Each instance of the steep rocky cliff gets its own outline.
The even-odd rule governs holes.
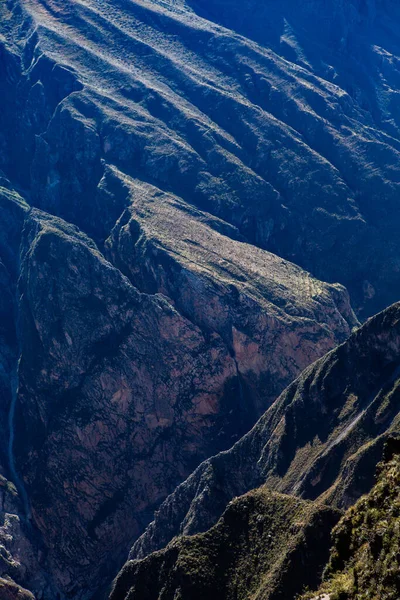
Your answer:
[[[294,598],[306,588],[316,589],[310,579],[318,580],[328,559],[330,544],[330,526],[336,521],[333,511],[326,522],[296,516],[293,520],[283,507],[289,505],[319,514],[323,506],[346,508],[373,486],[375,468],[383,453],[390,459],[399,448],[400,322],[400,304],[396,304],[370,320],[342,345],[307,369],[276,401],[251,431],[230,450],[208,460],[161,505],[153,522],[132,549],[130,557],[114,584],[110,600],[126,600],[210,597],[219,599]],[[395,549],[397,537],[398,457],[381,468],[380,480],[370,494],[351,508],[333,532],[334,547],[320,596],[332,600],[347,600],[358,598],[396,598],[398,591],[398,561]],[[283,497],[278,491],[292,494]],[[265,521],[266,511],[271,517]]]
[[[271,401],[275,390],[284,387],[304,366],[348,335],[355,320],[344,288],[319,282],[296,266],[248,245],[224,236],[224,224],[204,213],[188,211],[175,241],[167,235],[177,198],[159,198],[160,208],[166,207],[163,226],[158,233],[149,212],[151,235],[143,236],[141,259],[133,224],[123,214],[106,245],[107,255],[119,268],[106,259],[93,241],[77,227],[26,204],[17,193],[3,187],[1,197],[4,219],[0,226],[1,254],[8,285],[3,323],[7,326],[1,348],[10,361],[4,363],[4,395],[1,406],[4,435],[3,451],[11,478],[19,490],[24,515],[31,521],[41,571],[50,575],[49,592],[39,578],[30,589],[48,595],[57,592],[70,598],[88,597],[113,577],[131,545],[149,521],[154,509],[203,459],[227,447],[251,427],[257,416]],[[190,289],[198,290],[197,303],[201,311],[190,310]],[[256,393],[258,379],[264,381],[265,396]],[[176,279],[176,287],[161,284],[165,281]],[[141,267],[142,280],[134,273]],[[159,272],[160,280],[149,274]]]
[[[24,507],[15,485],[3,475],[7,472],[7,466],[2,463],[0,468],[0,600],[32,600],[34,595],[25,588],[41,590],[50,596],[55,592],[52,588],[50,577],[41,568],[39,564],[39,558],[42,548],[35,532],[28,521],[24,512]]]
[[[400,337],[400,304],[396,304],[371,319],[343,344],[305,370],[298,380],[291,384],[264,415],[252,430],[230,450],[205,461],[161,506],[145,533],[133,547],[131,558],[142,557],[153,551],[163,547],[178,533],[191,534],[206,530],[214,524],[232,498],[263,484],[274,490],[346,508],[373,485],[375,466],[381,457],[384,440],[399,429]]]
[[[16,326],[16,288],[19,270],[19,240],[28,206],[17,193],[0,185],[0,209],[1,213],[0,226],[0,435],[0,464],[6,465],[8,461],[8,416],[12,399],[16,386],[16,365],[19,353]]]
[[[152,0],[0,0],[0,463],[19,494],[17,515],[25,524],[24,534],[37,559],[38,580],[3,572],[17,582],[2,584],[8,595],[25,586],[41,597],[87,599],[109,582],[160,504],[204,459],[232,446],[304,368],[347,338],[358,323],[350,303],[363,318],[399,298],[398,113],[398,39],[390,22],[400,22],[394,2],[324,2],[324,20],[310,18],[316,2],[250,2],[246,10],[235,0],[214,3]],[[393,307],[310,370],[273,405],[256,428],[232,450],[205,463],[163,506],[148,534],[134,547],[138,556],[165,545],[178,530],[190,533],[213,526],[231,499],[265,482],[276,490],[347,506],[371,483],[361,465],[375,463],[384,433],[394,427],[395,408],[391,393],[398,351],[396,311]]]
[[[206,213],[202,213],[173,196],[161,193],[151,186],[134,184],[129,181],[133,203],[121,216],[106,243],[107,254],[115,265],[140,289],[150,293],[161,293],[170,298],[177,310],[199,326],[203,332],[216,333],[221,337],[237,365],[243,397],[247,405],[253,406],[254,414],[260,416],[282,390],[286,382],[335,345],[335,340],[347,338],[351,327],[357,324],[342,286],[322,284],[300,269],[272,254],[261,250],[243,241],[234,228]]]

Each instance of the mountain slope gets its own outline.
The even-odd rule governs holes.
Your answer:
[[[50,574],[52,595],[85,600],[109,581],[161,501],[204,459],[232,445],[304,367],[347,338],[356,322],[344,284],[361,319],[399,297],[397,61],[397,7],[389,1],[365,4],[325,2],[321,28],[309,17],[316,3],[249,3],[245,21],[238,18],[244,7],[235,0],[213,4],[130,0],[0,0],[0,209],[0,417],[0,453],[40,549],[40,569]],[[170,539],[189,510],[187,532],[214,524],[231,498],[267,480],[277,489],[347,504],[359,494],[358,465],[379,453],[380,435],[390,429],[395,411],[388,396],[378,419],[364,429],[371,394],[358,380],[341,413],[334,412],[343,402],[341,389],[331,414],[305,389],[304,400],[312,409],[310,423],[299,417],[302,402],[292,404],[293,387],[266,415],[245,456],[228,453],[238,480],[218,474],[219,456],[190,480],[215,498],[209,517],[202,505],[208,497],[181,487],[182,503],[155,547]],[[358,369],[371,390],[390,383],[396,359],[379,346],[377,334],[373,344],[389,375],[374,357],[349,363],[344,382]],[[342,352],[357,355],[362,334],[335,355],[343,364]],[[352,77],[363,56],[367,77]],[[328,355],[320,369],[336,369]],[[349,431],[362,432],[359,439],[349,441]],[[397,347],[382,323],[383,336]],[[265,435],[273,435],[270,456]],[[200,512],[189,509],[193,496]]]
[[[9,363],[3,362],[4,393],[0,405],[4,436],[0,444],[11,479],[18,488],[24,512],[34,531],[34,542],[40,549],[40,568],[50,575],[49,591],[33,580],[33,592],[85,599],[112,578],[161,501],[205,458],[228,446],[251,427],[260,412],[271,402],[274,389],[268,378],[280,389],[306,364],[347,336],[355,320],[344,288],[319,282],[293,264],[217,233],[216,227],[229,227],[207,214],[195,212],[181,223],[181,253],[165,233],[148,235],[149,256],[163,253],[160,265],[171,264],[176,287],[182,272],[182,281],[191,282],[194,290],[206,290],[197,296],[203,321],[178,302],[157,293],[142,293],[99,250],[95,243],[75,226],[26,204],[17,193],[0,187],[0,201],[5,218],[0,224],[0,254],[8,286],[2,322],[7,325],[0,348]],[[108,256],[119,265],[136,247],[128,234],[134,226],[119,230],[125,220],[121,218],[106,246]],[[267,341],[264,320],[274,324],[275,344]],[[257,396],[257,364],[267,392]],[[249,357],[245,350],[257,340],[262,348]],[[205,258],[213,246],[220,246],[215,262]],[[212,301],[221,303],[221,314],[206,309]],[[167,196],[164,204],[173,217],[174,198]],[[254,313],[253,321],[240,322],[249,307]],[[235,265],[217,272],[217,262],[229,265],[235,255]],[[196,254],[188,253],[197,239]],[[185,242],[184,229],[192,236]],[[273,358],[280,349],[280,362]],[[207,313],[213,320],[206,324]]]
[[[379,464],[377,481],[371,491],[348,510],[338,523],[339,513],[328,509],[319,503],[302,501],[292,496],[285,496],[260,488],[230,502],[217,524],[205,533],[189,537],[177,537],[164,550],[156,552],[141,560],[133,560],[128,562],[115,582],[110,598],[116,600],[187,598],[250,599],[271,599],[300,598],[299,594],[305,589],[316,588],[311,582],[319,579],[325,565],[324,580],[318,592],[306,592],[300,600],[354,600],[364,598],[396,600],[400,587],[398,541],[398,525],[400,492],[399,477],[399,437],[389,439],[384,448],[384,462]]]
[[[142,560],[128,562],[114,584],[111,600],[132,600],[142,598],[148,600],[172,600],[178,597],[184,600],[199,600],[206,597],[212,600],[238,600],[251,599],[275,600],[294,597],[307,586],[313,587],[318,581],[329,554],[331,528],[337,523],[340,513],[334,510],[260,488],[232,501],[217,524],[206,533],[190,537],[177,538],[165,550],[157,552]]]
[[[386,449],[385,461],[379,465],[378,480],[369,494],[358,501],[345,515],[333,530],[333,547],[325,575],[325,581],[320,591],[321,594],[329,594],[330,600],[352,600],[358,598],[365,598],[394,600],[398,598],[400,591],[399,562],[399,538],[398,524],[400,504],[400,476],[399,439],[391,440]]]
[[[396,304],[371,319],[344,343],[311,366],[280,396],[250,432],[229,450],[207,460],[164,502],[156,513],[155,519],[132,549],[131,558],[140,558],[164,546],[177,534],[192,534],[209,529],[217,520],[231,499],[263,484],[274,490],[346,508],[372,487],[374,468],[381,456],[384,440],[399,428],[398,400],[400,377],[400,304]]]
[[[120,172],[139,182],[147,182],[237,226],[247,240],[301,265],[318,277],[346,284],[361,315],[369,315],[397,300],[399,292],[398,191],[399,138],[397,97],[399,42],[394,24],[400,19],[395,2],[327,2],[316,10],[313,2],[302,3],[301,11],[293,0],[281,3],[252,1],[245,10],[237,0],[209,4],[202,2],[19,0],[3,3],[2,77],[4,81],[1,168],[29,194],[34,205],[73,222],[98,241],[104,240],[128,202]]]
[[[140,289],[150,293],[161,293],[170,298],[177,310],[206,332],[216,332],[222,339],[236,362],[245,404],[252,407],[257,418],[277,396],[288,381],[326,351],[348,336],[351,328],[357,324],[347,298],[340,286],[322,284],[300,269],[274,255],[243,242],[233,228],[208,214],[197,210],[173,196],[161,193],[151,186],[134,184],[130,181],[125,182],[131,186],[132,204],[121,216],[106,243],[106,255]]]

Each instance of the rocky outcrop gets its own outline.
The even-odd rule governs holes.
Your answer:
[[[250,309],[278,323],[284,336],[288,328],[301,331],[297,349],[283,343],[274,346],[312,359],[308,352],[322,352],[348,332],[352,316],[342,289],[323,284],[289,263],[216,232],[227,226],[197,211],[181,221],[178,233],[179,249],[167,229],[177,222],[175,202],[184,217],[189,208],[169,196],[160,201],[160,210],[152,217],[149,230],[142,237],[143,261],[134,260],[135,240],[123,235],[134,227],[133,218],[123,232],[120,221],[108,245],[111,257],[138,287],[155,293],[158,289],[174,299],[175,309],[164,297],[140,294],[119,271],[103,258],[95,244],[75,227],[27,206],[18,194],[3,187],[0,195],[2,214],[0,244],[5,280],[2,350],[10,369],[3,374],[6,393],[2,398],[3,452],[15,469],[23,500],[18,499],[15,485],[4,478],[0,529],[2,593],[30,598],[24,587],[51,598],[60,590],[77,597],[95,580],[88,594],[100,582],[109,579],[131,540],[141,531],[153,508],[201,459],[231,442],[254,418],[253,407],[240,384],[236,362],[246,358],[245,353],[232,353],[226,332],[235,327],[237,336],[243,327],[251,335],[265,335],[263,327],[244,320]],[[191,310],[186,299],[192,275],[201,311]],[[11,376],[20,350],[19,387]],[[184,234],[191,230],[196,253],[192,255]],[[207,312],[207,303],[213,300],[226,310]],[[10,421],[11,396],[17,392],[15,417]],[[26,513],[31,514],[38,533],[26,523]],[[17,311],[20,331],[19,344],[15,333]],[[284,383],[296,371],[289,371],[281,376]],[[132,269],[142,266],[142,280]],[[13,444],[5,444],[13,427]],[[160,232],[156,229],[157,219],[164,224]],[[179,286],[172,284],[182,270]],[[21,296],[18,311],[15,305],[16,295]],[[169,261],[173,273],[162,268]],[[104,579],[92,567],[97,563]],[[205,321],[214,314],[215,323]],[[159,279],[150,276],[158,269]],[[18,295],[15,288],[20,275]]]
[[[35,600],[33,594],[27,590],[22,588],[16,584],[12,580],[0,578],[0,588],[1,598],[4,600]]]
[[[331,528],[338,522],[340,512],[328,508],[260,488],[232,501],[216,525],[206,533],[190,537],[177,538],[164,550],[155,553],[140,561],[129,561],[118,576],[111,594],[111,600],[134,600],[138,599],[155,600],[172,600],[178,597],[184,600],[199,600],[206,597],[212,600],[243,600],[253,598],[268,600],[282,600],[296,597],[306,586],[313,587],[320,577],[329,554]]]
[[[216,521],[232,498],[264,483],[273,489],[308,499],[319,500],[344,508],[352,504],[372,487],[375,466],[380,459],[385,439],[398,431],[398,400],[400,376],[400,304],[396,304],[370,320],[343,344],[305,370],[298,380],[289,386],[249,433],[230,450],[205,461],[161,506],[145,533],[132,548],[131,558],[142,557],[153,551],[163,547],[177,534],[192,534],[209,529]]]
[[[36,532],[32,528],[25,515],[23,503],[14,484],[3,475],[7,470],[3,464],[0,467],[0,598],[6,600],[34,600],[33,592],[37,592],[39,600],[45,593],[49,597],[54,597],[55,593],[51,583],[51,577],[42,569],[41,560],[43,549]]]
[[[25,217],[21,245],[21,266],[18,290],[19,301],[20,357],[18,368],[18,387],[10,426],[11,434],[10,458],[26,510],[39,531],[46,553],[42,566],[51,573],[57,587],[65,596],[89,597],[95,587],[110,578],[133,540],[141,533],[155,507],[205,458],[228,446],[254,423],[256,411],[242,383],[235,351],[222,334],[236,326],[233,343],[241,339],[240,294],[233,281],[215,280],[215,303],[222,302],[225,291],[233,296],[226,305],[236,321],[221,320],[223,327],[206,327],[177,302],[175,308],[162,294],[141,294],[119,270],[104,258],[93,241],[74,226],[33,208]],[[285,319],[298,325],[298,356],[311,360],[307,352],[321,352],[335,343],[335,335],[345,335],[349,326],[334,302],[337,297],[346,317],[352,318],[343,289],[319,283],[296,267],[257,250],[274,269],[276,287],[280,271],[288,293],[281,292],[282,303],[304,295],[304,315],[296,316],[268,301],[267,288],[244,297],[244,301],[260,307],[257,319],[268,318],[267,307],[285,339]],[[197,295],[204,308],[213,298],[211,275],[200,275],[197,284],[212,289]],[[261,337],[268,326],[249,324],[248,331]],[[293,370],[281,370],[281,383],[293,377]],[[164,256],[174,256],[173,248],[166,248]],[[198,243],[210,230],[205,226]],[[254,262],[253,270],[261,266]]]
[[[129,543],[141,530],[152,508],[204,457],[227,445],[240,428],[247,425],[245,407],[240,407],[236,365],[219,337],[210,335],[206,339],[200,330],[176,311],[162,296],[142,296],[124,276],[102,257],[94,244],[74,227],[40,212],[31,211],[24,230],[20,284],[21,356],[19,367],[19,389],[15,420],[14,448],[16,467],[23,481],[33,518],[49,551],[49,568],[65,594],[90,592],[106,574],[105,563],[112,569]]]
[[[231,226],[168,195],[159,199],[159,213],[147,214],[155,235],[148,235],[148,257],[135,258],[136,239],[127,235],[134,227],[134,207],[140,208],[133,198],[127,227],[123,228],[125,215],[120,219],[106,245],[107,261],[93,241],[75,226],[27,205],[4,177],[1,192],[0,254],[3,277],[1,354],[2,368],[1,425],[3,432],[0,448],[6,468],[6,481],[11,480],[19,493],[18,508],[4,512],[4,576],[11,594],[21,586],[44,598],[63,597],[83,598],[111,580],[136,537],[142,532],[157,505],[206,457],[228,447],[249,428],[273,395],[257,396],[251,379],[260,363],[257,350],[253,355],[243,352],[257,342],[263,350],[261,366],[264,373],[280,347],[287,363],[275,361],[276,385],[282,387],[306,364],[348,335],[354,320],[345,289],[319,282],[295,266],[242,242]],[[180,251],[167,230],[181,215]],[[292,327],[296,348],[284,337]],[[193,243],[184,240],[184,232],[192,232]],[[156,232],[155,221],[163,222],[165,227]],[[160,279],[151,279],[152,270],[160,273]],[[212,248],[219,248],[219,254],[211,257]],[[191,300],[199,308],[190,311]],[[146,270],[153,255],[153,266]]]
[[[170,195],[160,193],[152,186],[126,181],[130,188],[131,205],[120,218],[106,243],[107,253],[113,263],[140,289],[148,293],[161,293],[170,298],[177,310],[209,334],[219,334],[237,366],[245,405],[254,407],[254,414],[260,416],[283,389],[299,372],[338,343],[346,339],[357,322],[351,309],[346,292],[340,286],[321,283],[291,263],[246,243],[232,227],[206,213],[199,211]]]

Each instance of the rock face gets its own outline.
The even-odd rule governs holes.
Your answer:
[[[4,476],[7,469],[1,464],[0,469],[0,600],[34,600],[34,596],[26,588],[38,590],[54,598],[54,588],[52,588],[51,579],[41,568],[39,558],[41,552],[43,548],[35,532],[27,520],[24,511],[24,507],[15,485]]]
[[[260,488],[231,502],[216,525],[206,533],[190,537],[176,538],[165,550],[157,552],[142,560],[128,562],[116,580],[110,600],[133,600],[137,599],[156,600],[172,600],[178,598],[185,600],[200,600],[206,597],[212,600],[243,600],[253,598],[269,600],[282,600],[296,597],[306,586],[313,587],[320,578],[323,566],[327,561],[331,543],[330,532],[341,514],[334,510]]]
[[[107,253],[111,260],[140,289],[148,293],[162,293],[171,299],[176,309],[210,335],[219,334],[236,363],[246,406],[254,406],[254,414],[260,416],[282,390],[286,382],[335,345],[338,339],[345,339],[356,322],[342,286],[322,284],[294,265],[244,242],[232,227],[206,213],[202,213],[168,194],[162,194],[150,185],[140,186],[126,180],[126,185],[130,185],[132,203],[118,221],[106,243]]]
[[[0,590],[1,596],[3,600],[34,600],[34,596],[29,591],[22,588],[16,584],[12,581],[7,579],[0,578]]]
[[[16,288],[19,269],[19,240],[28,206],[17,193],[0,185],[0,209],[1,213],[0,232],[0,434],[0,464],[6,465],[8,461],[8,415],[10,410],[11,400],[15,386],[15,379],[16,363],[19,354],[16,327]]]
[[[21,512],[32,523],[27,535],[37,559],[35,576],[16,579],[40,597],[86,598],[110,581],[161,501],[205,458],[227,448],[252,426],[258,414],[271,402],[274,389],[281,389],[308,363],[346,337],[355,321],[345,289],[320,282],[294,265],[224,234],[234,228],[207,214],[191,209],[170,194],[159,198],[157,215],[151,215],[152,195],[141,205],[139,196],[117,222],[105,246],[106,259],[94,241],[75,226],[38,209],[29,207],[17,193],[2,187],[0,198],[4,219],[0,226],[0,247],[5,279],[3,355],[9,357],[2,370],[5,394],[1,404],[5,463],[20,495]],[[188,218],[180,223],[176,244],[169,231],[178,210]],[[149,225],[142,219],[142,247],[133,233],[146,206]],[[264,384],[264,398],[256,391]]]
[[[298,380],[291,384],[265,414],[251,431],[230,450],[206,461],[161,505],[154,520],[132,549],[131,558],[140,558],[164,546],[177,534],[192,534],[209,529],[216,522],[231,499],[263,484],[275,490],[314,500],[322,500],[335,506],[346,508],[372,487],[375,466],[380,459],[385,439],[398,431],[400,367],[400,304],[396,304],[370,320],[343,344],[305,370]]]

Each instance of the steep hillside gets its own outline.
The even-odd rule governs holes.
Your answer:
[[[323,566],[327,561],[331,544],[330,531],[339,518],[339,512],[291,497],[271,492],[263,487],[232,501],[217,524],[206,533],[190,537],[176,538],[165,550],[157,552],[142,560],[128,562],[116,581],[111,596],[111,600],[173,600],[177,598],[184,600],[244,600],[248,599],[277,600],[293,598],[307,586],[312,587],[320,578]]]
[[[150,293],[160,292],[170,299],[178,311],[200,327],[203,332],[217,333],[225,343],[236,363],[246,404],[253,407],[254,415],[260,416],[281,391],[287,382],[334,345],[338,339],[345,339],[357,322],[348,303],[348,298],[341,286],[323,284],[292,264],[244,242],[232,227],[206,213],[199,211],[170,195],[161,193],[151,186],[134,184],[128,181],[131,186],[132,204],[121,216],[106,243],[106,255],[138,288]]]
[[[389,439],[384,448],[384,462],[379,463],[378,480],[371,491],[348,510],[338,523],[339,511],[333,511],[316,502],[306,502],[291,496],[285,496],[260,488],[230,502],[217,524],[205,533],[175,539],[163,550],[156,552],[141,560],[132,560],[127,563],[115,583],[109,600],[135,600],[143,598],[154,600],[214,598],[220,600],[280,599],[319,600],[397,600],[400,592],[399,557],[400,463],[400,442],[398,437]],[[309,591],[299,596],[304,589],[315,589],[312,583],[320,578],[324,566],[324,580],[318,592]]]
[[[274,490],[313,500],[319,500],[343,508],[347,507],[372,487],[375,467],[381,456],[385,438],[399,431],[400,353],[400,304],[396,304],[371,319],[344,343],[311,366],[281,395],[250,432],[230,449],[204,462],[161,506],[149,528],[133,547],[131,558],[142,557],[153,551],[163,547],[178,533],[192,534],[209,529],[216,522],[231,499],[263,484]]]
[[[159,233],[152,221],[152,237],[141,235],[144,263],[149,265],[148,277],[143,269],[143,286],[153,292],[151,274],[171,274],[182,301],[169,290],[171,301],[165,295],[141,292],[99,250],[94,242],[75,226],[39,210],[30,208],[17,193],[1,188],[0,197],[4,220],[0,225],[0,248],[9,302],[4,305],[4,324],[8,329],[2,338],[1,350],[8,360],[3,369],[4,395],[1,399],[2,422],[5,434],[1,444],[10,478],[18,488],[25,515],[31,520],[40,549],[40,568],[49,573],[51,588],[66,597],[87,598],[113,577],[125,558],[132,543],[141,533],[157,506],[205,458],[229,446],[248,429],[272,399],[274,390],[284,387],[303,366],[347,336],[355,320],[344,288],[319,282],[293,264],[218,233],[211,223],[223,229],[224,225],[205,213],[188,213],[175,240],[168,237],[168,209],[174,219],[174,198],[165,197],[166,215]],[[121,218],[107,245],[107,254],[124,272],[123,259],[135,251],[134,223]],[[190,311],[190,290],[206,290],[198,298],[199,312]],[[257,392],[258,380],[264,385],[264,396]],[[220,313],[207,305],[220,303]],[[41,581],[31,591],[43,592]],[[131,281],[140,279],[132,271]],[[245,351],[253,348],[253,357]]]
[[[399,523],[400,511],[400,449],[399,440],[394,440],[387,449],[391,454],[380,466],[378,481],[370,493],[358,501],[344,516],[333,531],[333,546],[329,563],[325,575],[325,581],[319,593],[328,595],[331,600],[353,600],[367,598],[374,600],[397,600],[400,593]],[[308,594],[303,600],[312,596]]]
[[[102,243],[129,202],[124,184],[125,174],[141,184],[147,182],[238,227],[247,240],[299,264],[323,280],[342,282],[348,288],[361,315],[370,315],[398,299],[400,290],[398,225],[400,220],[398,203],[399,125],[398,96],[400,48],[396,25],[400,19],[395,1],[302,3],[249,0],[245,6],[237,0],[209,3],[204,1],[2,0],[1,77],[2,81],[0,166],[14,183],[24,189],[34,205],[74,223]]]

